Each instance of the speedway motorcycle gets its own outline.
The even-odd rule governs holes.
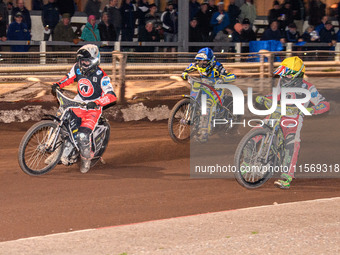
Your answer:
[[[33,125],[26,133],[22,139],[19,148],[18,156],[19,164],[23,172],[29,175],[36,176],[45,174],[52,170],[58,164],[71,165],[77,162],[80,157],[80,152],[76,137],[81,120],[73,113],[72,108],[82,108],[86,109],[86,103],[77,101],[69,98],[64,95],[60,89],[56,89],[56,96],[60,105],[56,115],[45,115],[43,120]],[[95,165],[100,159],[104,163],[101,157],[107,147],[110,135],[110,126],[107,120],[101,116],[96,127],[91,135],[92,147],[94,154],[91,163],[91,167]]]
[[[285,140],[281,125],[282,118],[280,105],[279,104],[275,111],[267,118],[263,121],[262,126],[255,127],[246,134],[241,140],[236,150],[234,158],[234,164],[236,167],[236,171],[234,172],[234,176],[240,185],[248,189],[252,189],[260,187],[266,183],[274,174],[282,172],[283,168],[284,151],[285,145]],[[292,107],[286,106],[287,115],[303,114],[296,107]],[[272,100],[263,97],[263,104],[268,110],[272,104]]]
[[[230,124],[214,126],[211,120],[214,118],[217,119],[225,119],[227,123],[231,123],[231,120],[236,121],[238,116],[234,115],[232,110],[233,104],[232,97],[225,95],[221,98],[222,90],[215,90],[213,86],[216,82],[206,78],[199,78],[189,77],[188,79],[191,89],[190,95],[184,95],[184,99],[178,101],[171,111],[168,121],[168,128],[169,134],[172,140],[177,143],[185,143],[189,141],[191,137],[200,142],[207,142],[207,136],[203,134],[205,132],[210,136],[217,132],[222,135],[227,133],[231,128]],[[203,115],[201,113],[202,104],[201,99],[202,95],[205,95],[212,104],[211,106],[212,112],[211,110],[212,117],[209,114]],[[203,126],[208,128],[203,130]],[[208,125],[205,124],[209,121]]]

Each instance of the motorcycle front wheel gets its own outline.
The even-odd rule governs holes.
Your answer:
[[[185,98],[178,102],[176,104],[171,111],[170,116],[168,122],[168,128],[169,134],[172,140],[177,143],[185,143],[189,141],[195,127],[195,119],[191,120],[192,116],[196,116],[192,111],[194,110],[189,98]]]
[[[19,147],[18,158],[19,164],[23,172],[29,175],[36,176],[45,174],[50,171],[56,166],[59,161],[63,151],[63,143],[58,136],[57,140],[56,145],[53,151],[47,148],[47,144],[48,140],[57,128],[57,123],[50,120],[44,120],[33,125],[26,133],[22,139]]]
[[[266,128],[256,128],[251,130],[248,134],[246,134],[240,142],[236,150],[234,159],[234,163],[236,167],[236,171],[234,172],[234,176],[238,183],[244,187],[250,189],[258,188],[265,184],[273,175],[275,167],[279,162],[277,155],[275,155],[272,149],[269,149],[268,161],[264,163],[264,158],[266,158],[266,154],[268,150],[268,146],[271,148],[277,144],[278,139],[275,135],[271,143],[270,140],[269,142],[270,130]],[[282,135],[283,134],[279,133],[280,136],[279,139],[283,139]]]

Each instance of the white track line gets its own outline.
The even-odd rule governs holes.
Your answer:
[[[13,242],[11,241],[33,240],[38,239],[46,237],[60,236],[65,235],[70,235],[78,233],[86,232],[95,231],[103,229],[107,229],[121,227],[125,226],[138,225],[146,223],[159,222],[168,220],[172,219],[176,219],[192,217],[203,215],[209,215],[216,214],[233,211],[241,211],[267,208],[275,206],[281,206],[298,204],[303,203],[323,202],[329,201],[340,200],[340,197],[333,197],[329,198],[324,198],[311,200],[299,201],[285,203],[277,204],[266,205],[251,207],[236,209],[227,210],[215,212],[212,212],[197,214],[181,216],[169,218],[153,220],[134,223],[110,226],[97,228],[80,230],[74,231],[51,234],[39,236],[24,238],[17,239],[3,242],[0,242],[0,243]]]

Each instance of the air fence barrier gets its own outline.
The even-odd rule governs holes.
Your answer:
[[[183,83],[172,92],[171,88],[172,84],[180,81],[172,79],[178,77],[194,58],[196,52],[168,52],[172,47],[176,47],[180,43],[130,42],[96,42],[101,51],[102,67],[112,79],[121,103],[133,97],[134,93],[127,93],[130,81],[140,81],[136,87],[129,87],[134,90],[144,88],[143,97],[166,97],[163,93],[158,93],[156,84],[159,80],[166,81],[164,87],[168,88],[167,98],[188,91],[187,83]],[[252,86],[261,91],[273,85],[265,79],[272,79],[272,72],[284,58],[294,55],[303,59],[307,68],[306,74],[312,76],[340,76],[340,42],[335,46],[335,50],[316,50],[316,47],[330,48],[328,44],[316,43],[308,43],[302,46],[289,43],[283,45],[285,51],[273,52],[262,50],[256,53],[242,52],[249,50],[249,43],[188,43],[188,47],[226,47],[225,52],[215,52],[217,58],[227,69],[238,77],[243,78],[247,81],[247,86]],[[0,81],[20,79],[24,80],[28,77],[47,78],[52,82],[59,79],[69,71],[75,62],[76,50],[86,43],[82,42],[75,44],[66,42],[40,41],[7,41],[0,43],[0,47],[8,47],[12,45],[31,45],[30,51],[17,53],[13,52],[1,52],[0,63]],[[154,47],[158,52],[137,52],[143,51],[143,47]],[[149,86],[154,88],[147,93]],[[61,47],[68,51],[60,51]],[[257,82],[252,82],[255,78]]]

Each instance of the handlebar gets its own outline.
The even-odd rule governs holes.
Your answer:
[[[83,102],[68,98],[68,97],[63,94],[63,93],[65,90],[57,88],[56,91],[56,96],[58,100],[61,107],[66,107],[64,108],[71,107],[77,107],[86,108],[87,103]]]

